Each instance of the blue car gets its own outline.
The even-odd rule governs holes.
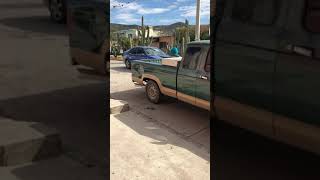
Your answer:
[[[131,68],[131,61],[135,60],[150,59],[156,59],[167,58],[172,57],[161,50],[157,48],[153,47],[145,46],[138,46],[133,48],[132,48],[124,52],[123,55],[124,62],[126,66],[127,70]]]

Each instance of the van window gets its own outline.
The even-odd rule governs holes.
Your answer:
[[[186,51],[186,52],[183,62],[182,67],[186,69],[190,69],[192,70],[196,69],[198,62],[199,57],[201,50],[201,48],[199,47],[188,47]]]
[[[260,1],[254,0],[234,0],[234,2],[232,12],[232,19],[240,21],[246,23],[260,25],[271,25],[274,23],[277,13],[276,15],[277,9],[277,0],[258,0]]]
[[[318,0],[306,0],[306,7],[305,22],[305,26],[307,30],[316,33],[320,33],[320,1]]]

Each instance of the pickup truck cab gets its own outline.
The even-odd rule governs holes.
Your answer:
[[[313,152],[320,154],[320,66],[320,4],[318,0],[217,0],[217,14],[214,19],[214,67],[215,86],[214,91],[214,107],[218,118],[234,125],[282,142]]]
[[[210,63],[211,53],[209,40],[205,40],[201,41],[197,41],[187,44],[186,52],[183,58],[170,58],[154,60],[140,60],[132,61],[132,65],[131,69],[132,73],[132,81],[137,84],[146,86],[146,95],[149,100],[154,103],[159,103],[163,95],[169,96],[204,109],[210,110]]]

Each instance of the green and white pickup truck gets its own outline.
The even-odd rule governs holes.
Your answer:
[[[149,100],[154,103],[158,103],[163,95],[170,96],[199,107],[210,110],[210,63],[211,53],[209,40],[204,40],[202,41],[198,41],[192,42],[187,45],[186,52],[183,58],[178,59],[174,58],[155,60],[137,60],[132,62],[132,81],[137,84],[146,86],[146,93]]]

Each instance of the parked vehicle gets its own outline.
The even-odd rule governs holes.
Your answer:
[[[135,60],[148,59],[159,59],[164,58],[168,58],[172,57],[161,50],[157,48],[148,46],[138,46],[128,50],[123,53],[123,59],[126,66],[126,68],[130,69],[131,67],[131,62]]]
[[[92,69],[101,74],[106,74],[109,70],[109,52],[110,54],[109,42],[107,38],[109,26],[107,10],[109,9],[105,0],[68,0],[68,17],[67,21],[69,32],[70,45],[71,65],[80,65],[88,67]]]
[[[318,0],[217,0],[217,14],[215,26],[215,35],[214,64],[216,84],[214,106],[218,118],[240,127],[247,129],[260,134],[313,152],[320,153],[320,43],[320,5]]]
[[[140,60],[132,61],[132,81],[137,84],[142,85],[146,85],[146,95],[149,100],[154,103],[159,103],[163,95],[170,96],[199,107],[210,110],[210,63],[211,56],[210,45],[210,41],[206,40],[207,41],[197,41],[187,44],[186,52],[182,60],[178,57],[173,58],[154,60]]]
[[[64,23],[66,22],[67,8],[67,0],[43,0],[44,5],[47,7],[50,13],[51,20],[58,23]]]

